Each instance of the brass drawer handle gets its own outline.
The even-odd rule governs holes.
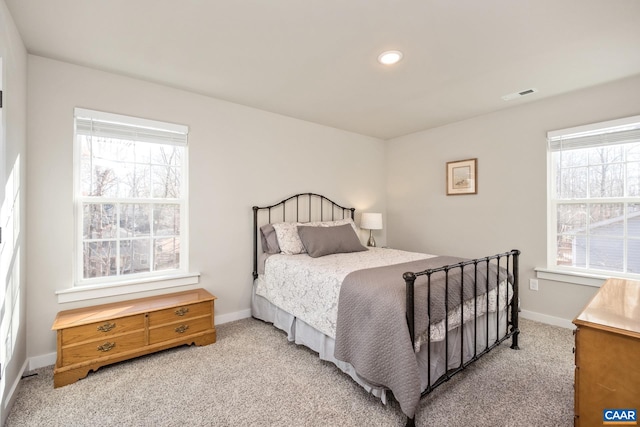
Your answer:
[[[181,325],[175,329],[175,332],[179,333],[183,333],[190,328],[189,327],[188,325]]]
[[[111,330],[117,326],[115,325],[117,324],[108,322],[101,326],[96,327],[98,328],[96,329],[101,332],[107,332]]]
[[[181,307],[181,308],[175,311],[175,314],[179,316],[183,316],[190,311],[188,310],[190,309],[183,307]]]
[[[97,347],[97,350],[103,352],[107,352],[113,349],[116,345],[116,343],[107,342],[102,345]]]

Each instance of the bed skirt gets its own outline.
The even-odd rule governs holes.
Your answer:
[[[338,360],[334,357],[335,339],[320,332],[300,319],[274,305],[263,297],[256,294],[253,285],[252,298],[252,316],[258,319],[272,324],[286,333],[288,340],[299,345],[303,345],[318,353],[320,359],[331,362],[348,375],[369,393],[381,399],[382,403],[386,404],[389,390],[383,387],[368,384],[364,379],[360,378],[351,364]],[[421,391],[426,390],[429,383],[434,384],[445,372],[445,341],[431,342],[431,358],[429,362],[425,345],[416,355],[420,372]],[[479,317],[477,322],[468,322],[463,325],[465,339],[464,343],[463,356],[465,362],[473,358],[475,354],[484,350],[487,340],[486,314]],[[448,338],[448,369],[454,369],[460,366],[461,350],[460,326],[449,331]],[[506,319],[507,314],[506,310],[500,310],[497,314],[493,312],[489,313],[489,346],[495,341],[497,336],[504,336],[507,330]],[[474,324],[477,325],[476,342],[476,353],[473,346]],[[496,316],[498,316],[499,327],[496,335]],[[430,376],[427,368],[430,364]]]

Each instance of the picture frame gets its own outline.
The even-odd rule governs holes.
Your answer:
[[[477,158],[447,162],[446,165],[446,195],[462,195],[477,194],[478,183],[477,174]]]

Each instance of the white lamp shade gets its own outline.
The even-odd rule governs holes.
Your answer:
[[[383,228],[382,217],[382,213],[363,213],[361,219],[360,227],[363,229],[378,230]]]

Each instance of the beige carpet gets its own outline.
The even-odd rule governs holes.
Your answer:
[[[367,393],[333,365],[322,361],[310,350],[288,342],[285,335],[270,325],[254,319],[246,319],[218,326],[218,343],[204,347],[181,347],[103,368],[74,384],[57,389],[53,388],[53,367],[38,369],[36,375],[22,379],[16,402],[9,415],[6,426],[365,426],[403,426],[406,419],[394,401],[385,406]],[[573,426],[573,339],[571,331],[521,319],[520,351],[510,350],[508,341],[422,400],[416,421],[417,426]]]

